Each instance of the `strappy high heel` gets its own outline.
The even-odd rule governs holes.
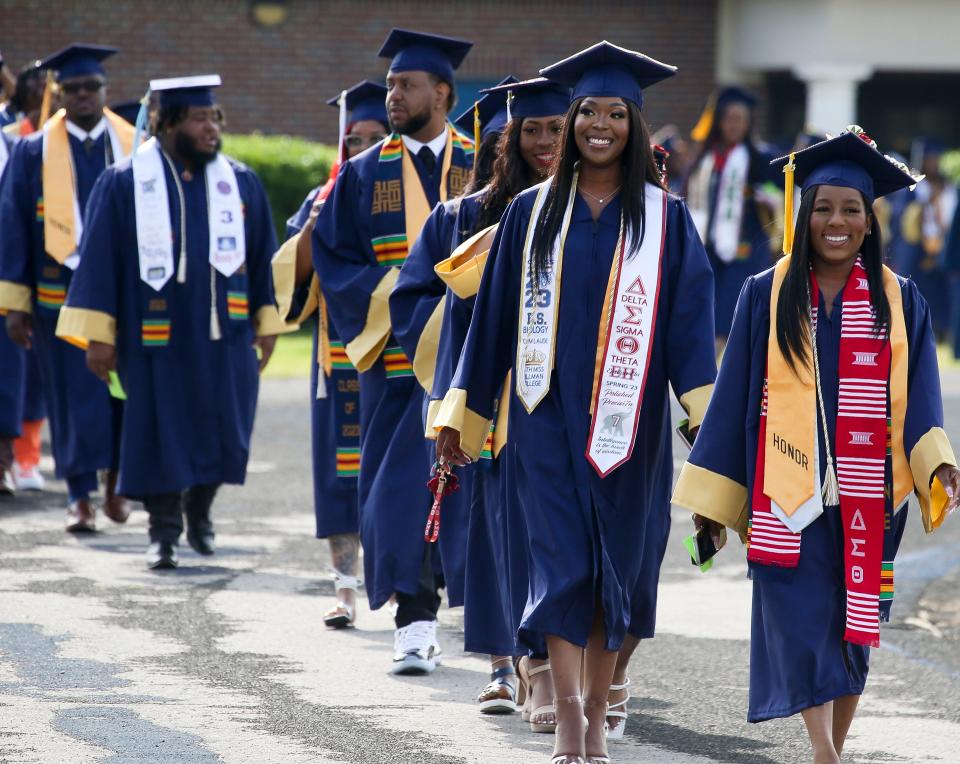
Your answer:
[[[584,764],[611,764],[611,760],[608,754],[591,754],[588,752],[584,760]],[[605,716],[610,716],[609,709],[610,707],[606,699],[600,700],[592,700],[584,699],[583,703],[585,712],[587,708],[600,707],[606,711]],[[609,730],[606,721],[604,721],[605,734],[609,734]],[[587,721],[589,729],[589,718]]]
[[[325,626],[332,629],[345,629],[353,626],[355,622],[356,612],[354,607],[342,601],[338,600],[335,607],[325,613],[323,619]],[[357,592],[362,582],[359,578],[342,574],[334,569],[333,577],[335,592],[346,590]]]
[[[556,710],[555,703],[550,704],[537,707],[530,712],[528,719],[530,726],[532,732],[549,734],[556,732]],[[541,666],[534,668],[527,668],[527,674],[528,688],[527,693],[532,699],[532,685],[534,677],[544,673],[551,671],[551,666],[548,662]],[[553,722],[536,721],[538,717],[542,717],[549,714],[553,714]]]
[[[622,740],[624,736],[626,722],[628,717],[627,709],[627,705],[631,697],[629,691],[630,681],[628,677],[624,684],[611,684],[610,689],[611,692],[626,691],[628,695],[622,700],[612,704],[608,704],[607,719],[607,740]],[[611,724],[609,719],[614,719],[621,720],[617,723]]]
[[[578,754],[572,754],[554,753],[551,759],[551,764],[586,764],[585,759]],[[578,695],[561,698],[556,698],[554,702],[554,708],[560,704],[575,704],[573,703],[583,704],[583,698]],[[589,722],[585,714],[583,717],[585,728],[589,726]]]

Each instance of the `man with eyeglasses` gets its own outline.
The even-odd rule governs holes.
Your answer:
[[[94,183],[105,169],[131,153],[135,129],[105,108],[106,78],[102,62],[117,52],[115,48],[75,43],[40,62],[40,68],[55,70],[63,107],[36,133],[16,144],[0,187],[0,311],[7,311],[6,330],[11,339],[23,348],[36,347],[48,415],[57,476],[66,480],[68,492],[67,532],[94,532],[96,515],[89,496],[98,489],[98,470],[105,470],[104,513],[115,523],[125,523],[129,513],[126,501],[116,493],[118,444],[122,405],[111,397],[106,386],[87,370],[83,351],[56,338],[57,321],[79,259],[78,248],[84,224],[84,214]]]

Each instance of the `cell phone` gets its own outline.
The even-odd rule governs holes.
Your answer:
[[[678,424],[675,430],[688,449],[692,449],[695,440],[695,436],[691,434],[689,427],[689,419],[683,419]]]
[[[719,550],[725,546],[727,538],[725,528],[721,529],[720,543],[716,545],[707,527],[701,527],[696,530],[694,534],[684,539],[684,544],[691,558],[691,564],[699,567],[704,573],[712,567],[713,559]]]

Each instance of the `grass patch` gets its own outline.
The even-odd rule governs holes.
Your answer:
[[[279,336],[273,355],[263,374],[264,378],[279,378],[283,379],[309,377],[311,369],[310,365],[313,357],[312,322],[309,322],[294,333]]]

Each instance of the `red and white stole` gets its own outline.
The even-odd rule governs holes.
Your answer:
[[[857,644],[879,647],[879,615],[884,532],[888,406],[888,394],[892,354],[887,329],[876,335],[866,272],[859,257],[850,273],[842,294],[838,408],[836,414],[836,460],[844,538],[845,583],[847,594],[845,640]],[[770,498],[763,493],[766,432],[767,384],[764,388],[751,518],[748,533],[748,560],[760,564],[795,568],[799,562],[802,534],[792,533],[771,511]],[[813,316],[818,314],[819,288],[811,272],[811,293]]]

